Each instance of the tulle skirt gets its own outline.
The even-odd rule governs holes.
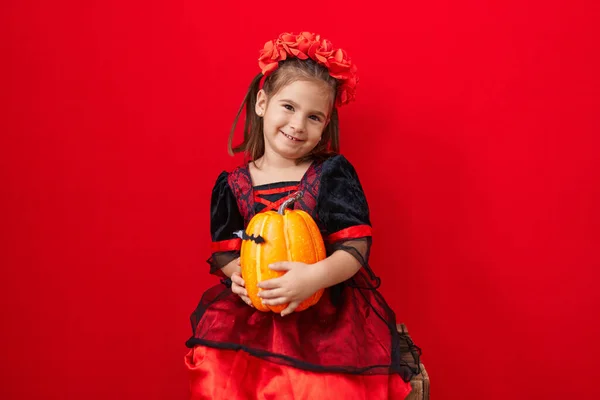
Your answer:
[[[186,343],[190,350],[186,357],[186,364],[190,372],[192,399],[329,399],[403,399],[410,391],[410,381],[419,371],[420,350],[407,335],[397,331],[395,315],[377,289],[377,282],[364,268],[348,282],[326,289],[320,301],[311,308],[282,317],[276,313],[259,311],[247,305],[225,285],[218,285],[206,291],[191,318],[193,335]]]
[[[234,399],[238,400],[271,399],[283,400],[288,399],[336,399],[355,400],[404,399],[410,392],[411,386],[397,374],[369,375],[358,375],[324,372],[313,372],[264,360],[242,351],[216,349],[204,346],[195,346],[186,354],[185,361],[190,377],[190,399],[195,400],[205,399],[218,400]]]

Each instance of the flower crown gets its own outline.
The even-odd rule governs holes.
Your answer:
[[[355,99],[355,90],[358,80],[356,73],[357,69],[343,49],[335,49],[330,41],[326,39],[321,39],[320,35],[308,32],[302,32],[296,35],[292,33],[282,33],[277,39],[266,42],[259,56],[258,62],[264,76],[268,76],[279,67],[279,61],[283,61],[290,57],[295,57],[304,60],[309,58],[328,68],[330,76],[339,81],[338,89],[336,97],[336,106],[344,105]]]

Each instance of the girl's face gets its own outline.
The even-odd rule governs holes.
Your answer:
[[[297,159],[309,153],[319,143],[324,129],[329,121],[330,112],[332,105],[332,95],[325,85],[310,81],[296,81],[282,88],[279,92],[268,98],[263,90],[258,93],[256,107],[257,114],[263,117],[263,128],[266,153],[275,153],[287,159]]]

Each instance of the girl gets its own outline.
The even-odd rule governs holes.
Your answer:
[[[276,40],[267,42],[260,53],[259,64],[262,70],[253,80],[229,136],[229,153],[244,152],[251,162],[218,177],[212,193],[211,220],[212,245],[211,272],[222,277],[222,284],[207,290],[192,317],[193,336],[186,343],[191,349],[185,359],[190,373],[192,399],[368,399],[403,399],[410,392],[410,377],[418,373],[420,351],[406,336],[397,333],[395,315],[378,291],[379,281],[368,265],[371,231],[368,205],[356,172],[350,163],[338,153],[339,145],[337,108],[353,100],[357,81],[356,68],[344,51],[317,35],[305,32],[297,35],[283,34]],[[248,296],[240,273],[239,252],[242,241],[233,233],[243,230],[255,213],[274,210],[300,190],[304,195],[293,207],[308,212],[316,222],[327,245],[327,259],[310,265],[283,261],[270,265],[271,270],[286,271],[283,276],[259,283],[261,301],[267,305],[290,304],[279,314],[255,310]],[[233,130],[245,104],[246,110],[244,142],[232,149]],[[294,312],[299,304],[321,288],[326,290],[318,304],[301,312]]]

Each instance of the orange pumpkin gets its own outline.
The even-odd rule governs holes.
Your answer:
[[[261,289],[257,286],[259,282],[281,276],[286,272],[274,271],[268,268],[270,264],[283,261],[292,261],[312,264],[324,259],[326,255],[324,243],[318,227],[309,214],[301,210],[290,210],[285,208],[302,196],[302,192],[298,192],[295,196],[283,203],[277,212],[271,211],[256,214],[250,221],[246,229],[241,249],[240,259],[242,275],[250,299],[255,308],[261,311],[271,311],[279,313],[286,308],[288,304],[272,306],[262,304],[261,299],[258,294]],[[323,290],[319,290],[300,304],[295,311],[302,311],[317,303],[322,296]]]

